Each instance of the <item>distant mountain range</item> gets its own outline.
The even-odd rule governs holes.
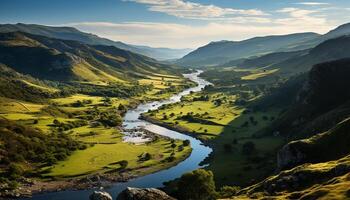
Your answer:
[[[222,65],[226,66],[231,65],[235,65],[239,61],[245,59],[256,59],[254,57],[258,57],[270,54],[269,57],[276,56],[282,57],[280,56],[294,55],[295,53],[288,54],[284,52],[293,52],[310,49],[315,47],[323,42],[327,41],[327,40],[350,34],[350,24],[344,24],[329,32],[323,35],[321,35],[314,33],[303,33],[287,35],[259,37],[237,42],[233,41],[229,41],[213,42],[205,46],[201,47],[178,60],[176,63],[187,66],[195,65],[196,66],[205,66]],[[280,53],[274,55],[271,53]]]
[[[198,66],[205,65],[203,66],[222,64],[232,60],[251,57],[252,56],[257,56],[275,52],[284,47],[288,46],[313,39],[319,36],[318,34],[314,33],[300,33],[296,34],[275,36],[258,37],[242,41],[227,41],[213,42],[205,46],[201,47],[185,56],[177,61],[176,63],[188,66],[193,65]]]
[[[308,71],[316,64],[350,57],[350,35],[346,35],[324,41],[313,48],[305,50],[294,51],[288,52],[279,52],[268,54],[262,56],[245,59],[234,60],[224,64],[220,67],[227,67],[236,66],[240,68],[246,68],[253,69],[251,68],[270,69],[279,69],[279,74],[286,75],[291,75]]]
[[[136,78],[156,73],[166,73],[172,70],[171,66],[160,63],[154,59],[117,48],[113,46],[93,45],[88,45],[77,41],[57,39],[21,32],[10,32],[8,33],[0,33],[0,63],[1,63],[23,74],[27,74],[40,79],[59,81],[89,81],[118,82],[129,81]],[[176,73],[174,70],[172,73]]]
[[[58,27],[48,26],[33,24],[27,24],[19,23],[17,24],[4,24],[0,25],[0,32],[4,33],[7,32],[13,32],[18,31],[38,35],[40,35],[52,38],[67,40],[73,40],[81,42],[86,44],[93,45],[101,45],[114,46],[118,48],[130,51],[160,60],[168,60],[180,58],[185,55],[191,51],[191,49],[181,49],[159,48],[154,48],[146,46],[129,45],[122,42],[114,41],[104,38],[88,33],[82,32],[72,27]]]

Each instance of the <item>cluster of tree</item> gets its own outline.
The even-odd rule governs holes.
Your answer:
[[[193,100],[194,101],[209,101],[210,97],[209,99],[209,95],[202,95],[198,97],[194,97]]]
[[[85,100],[80,101],[82,100],[79,100],[71,104],[72,107],[83,107],[88,104],[91,104],[92,102],[92,100],[88,99],[89,100],[83,99]]]
[[[48,135],[41,132],[39,130],[19,125],[13,122],[4,119],[0,119],[0,128],[1,132],[0,137],[0,162],[3,169],[8,176],[9,179],[14,179],[18,176],[23,175],[24,171],[20,169],[21,163],[31,163],[31,166],[36,166],[40,164],[50,165],[55,164],[58,160],[63,160],[73,152],[78,149],[84,149],[88,147],[85,144],[75,141],[65,134],[53,133]]]
[[[79,120],[64,122],[60,122],[59,120],[55,119],[53,121],[53,125],[58,128],[58,131],[63,132],[61,131],[66,131],[71,129],[80,127],[85,126],[89,123],[88,122],[84,120]]]
[[[123,84],[111,84],[106,86],[104,85],[97,85],[87,84],[75,82],[65,83],[60,82],[56,84],[56,85],[59,89],[66,92],[71,94],[78,93],[90,95],[95,96],[118,97],[125,98],[136,96],[143,94],[148,91],[152,89],[152,86],[146,85],[140,85],[136,84],[131,86]]]
[[[216,190],[213,173],[209,171],[202,169],[197,169],[197,170],[183,174],[180,178],[174,181],[168,182],[164,184],[166,184],[165,191],[171,195],[179,199],[184,200],[212,200],[220,198],[228,198],[233,196],[239,191],[240,187],[230,186],[224,186],[218,190]]]

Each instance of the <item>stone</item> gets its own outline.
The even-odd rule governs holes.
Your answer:
[[[94,191],[93,194],[92,193],[89,197],[90,200],[112,200],[112,198],[110,194],[106,192],[100,191]]]
[[[144,188],[146,189],[134,188],[129,187],[123,191],[118,195],[117,200],[177,200],[174,198],[169,196],[164,192],[160,190],[153,188]]]

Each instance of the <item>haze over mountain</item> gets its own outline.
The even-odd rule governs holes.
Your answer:
[[[0,24],[0,32],[10,32],[19,31],[37,35],[40,35],[53,38],[68,40],[73,40],[92,45],[101,45],[114,46],[118,48],[130,51],[154,58],[160,60],[167,60],[179,58],[191,51],[191,49],[181,49],[159,48],[154,48],[146,46],[129,45],[119,41],[114,41],[104,38],[102,38],[96,35],[79,31],[78,29],[71,27],[58,27],[48,26],[33,24],[28,24],[19,23],[15,24]]]
[[[274,36],[258,37],[242,41],[227,41],[213,42],[205,46],[201,47],[185,56],[177,61],[176,64],[190,65],[194,65],[198,66],[203,65],[211,65],[222,64],[228,61],[242,58],[246,58],[252,56],[256,56],[265,54],[277,51],[283,47],[296,44],[300,42],[307,41],[315,38],[319,36],[318,34],[314,33],[297,33],[297,34]]]
[[[223,65],[227,66],[231,64],[237,64],[237,60],[242,59],[246,59],[250,57],[257,57],[262,56],[265,54],[283,52],[292,52],[309,49],[313,48],[325,41],[334,38],[345,35],[350,34],[350,24],[344,24],[329,32],[323,35],[319,35],[314,33],[304,33],[280,36],[270,36],[254,38],[238,42],[230,41],[213,42],[205,46],[201,47],[185,56],[177,61],[178,64],[189,65],[194,65],[198,66],[203,65]]]

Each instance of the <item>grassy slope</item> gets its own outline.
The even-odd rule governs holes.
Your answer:
[[[75,176],[91,172],[106,171],[106,168],[113,168],[117,167],[109,164],[122,160],[129,160],[129,168],[132,169],[134,174],[143,174],[153,172],[173,165],[189,155],[191,148],[187,147],[181,152],[175,149],[175,161],[169,162],[164,161],[172,152],[169,146],[169,141],[165,139],[161,139],[157,142],[146,145],[135,145],[122,142],[122,135],[117,129],[102,127],[93,128],[89,126],[85,126],[65,131],[68,134],[76,140],[89,144],[100,143],[85,150],[79,150],[66,160],[59,163],[52,168],[50,173],[45,172],[47,176],[53,176],[62,177]],[[67,113],[81,113],[87,111],[97,105],[101,111],[107,110],[113,107],[117,107],[121,104],[128,106],[134,106],[139,100],[137,99],[145,99],[141,96],[134,99],[127,99],[111,98],[112,102],[110,106],[102,106],[104,98],[79,94],[68,97],[53,99],[49,101],[66,113],[57,113],[56,117],[42,111],[49,105],[31,103],[5,98],[0,98],[1,116],[16,121],[23,125],[41,129],[45,133],[49,133],[55,129],[53,126],[53,120],[56,119],[61,122],[76,121],[78,118],[68,118]],[[157,74],[151,78],[161,80],[159,86],[166,82],[187,84],[184,79],[174,76],[166,78],[162,81],[163,76]],[[137,156],[147,152],[155,158],[145,162],[137,162]],[[88,99],[92,102],[82,107],[75,107],[71,105],[78,101],[87,101]],[[158,95],[153,94],[152,98],[164,98],[171,95],[168,93]],[[91,132],[99,133],[93,136],[86,136]],[[133,170],[141,167],[146,167],[143,169]],[[154,93],[161,89],[155,89]],[[178,147],[181,141],[177,141]],[[43,168],[44,172],[48,168]],[[170,86],[164,86],[165,89]],[[33,122],[37,119],[37,123]]]
[[[346,156],[338,160],[313,164],[307,164],[301,165],[290,170],[283,171],[276,175],[270,177],[259,183],[246,188],[239,192],[239,194],[231,199],[311,199],[333,200],[344,199],[350,199],[350,157]]]
[[[214,151],[211,157],[206,161],[209,165],[208,169],[213,171],[215,176],[215,180],[218,186],[227,185],[247,185],[253,181],[260,180],[265,177],[273,171],[276,165],[275,155],[277,151],[284,143],[283,138],[278,136],[257,136],[256,133],[272,123],[272,121],[280,115],[281,107],[273,107],[258,111],[251,112],[247,110],[247,106],[240,105],[236,102],[239,97],[236,95],[243,91],[239,89],[235,90],[226,90],[226,84],[231,85],[234,81],[231,82],[220,76],[225,76],[230,73],[224,73],[229,69],[223,69],[225,72],[219,73],[213,73],[210,79],[218,83],[219,87],[215,89],[187,96],[182,102],[168,106],[147,114],[148,116],[176,127],[183,128],[189,132],[193,133],[201,139],[205,140],[214,147]],[[265,81],[269,82],[275,78],[272,74],[267,74],[263,80],[259,78],[260,71],[245,70],[237,72],[237,80],[241,80],[240,76],[253,76],[258,74],[253,80],[243,80],[248,84],[261,84]],[[249,156],[242,154],[242,145],[247,142],[253,142],[256,147],[255,152]],[[202,122],[190,122],[186,119],[180,118],[189,112],[193,112],[193,115],[200,114],[196,117],[206,121]],[[204,95],[209,95],[209,101],[193,101],[193,98],[197,98]],[[224,99],[222,104],[218,106],[214,103],[216,99]],[[232,145],[232,150],[228,152],[224,147],[226,145]],[[255,125],[251,121],[252,116],[257,123]],[[253,95],[251,98],[252,103],[257,96]],[[248,121],[248,126],[241,126]],[[175,115],[171,118],[172,113]],[[167,116],[165,119],[164,114]]]

